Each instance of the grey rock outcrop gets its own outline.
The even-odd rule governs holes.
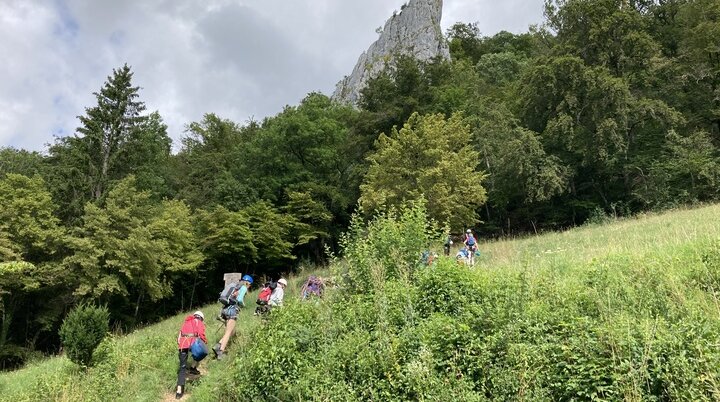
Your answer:
[[[392,16],[386,23],[377,41],[372,44],[367,51],[361,55],[352,73],[337,84],[336,89],[332,97],[335,100],[346,103],[357,104],[360,98],[360,92],[367,84],[370,79],[378,76],[387,65],[391,66],[394,58],[400,55],[410,55],[421,61],[427,61],[438,56],[449,59],[450,55],[447,42],[442,34],[441,23],[443,0],[410,0],[402,9],[400,13]]]

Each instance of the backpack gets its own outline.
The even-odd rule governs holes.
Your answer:
[[[468,237],[467,235],[467,245],[470,246],[474,246],[475,244],[475,239],[473,235],[469,235]]]
[[[190,350],[192,356],[194,361],[199,362],[205,358],[208,354],[208,348],[206,344],[199,338],[195,338],[195,339],[191,345]]]
[[[269,301],[271,296],[277,285],[275,282],[269,282],[265,283],[263,287],[259,293],[256,303],[259,305],[267,305]]]
[[[220,293],[218,301],[225,306],[231,306],[236,304],[237,302],[236,298],[240,285],[236,283],[232,282],[227,285]]]
[[[199,340],[199,334],[197,326],[197,322],[194,318],[193,320],[186,320],[181,327],[178,339],[178,347],[182,349],[190,347],[197,340]]]

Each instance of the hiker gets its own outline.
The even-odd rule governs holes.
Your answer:
[[[306,300],[311,297],[315,296],[322,298],[325,286],[324,282],[321,278],[311,275],[308,279],[303,285],[301,289],[301,300]]]
[[[256,302],[257,306],[254,315],[262,315],[268,313],[270,309],[269,305],[270,299],[277,286],[277,282],[269,281],[264,284],[258,295]]]
[[[187,374],[200,375],[197,364],[206,357],[208,352],[204,321],[204,315],[201,311],[197,311],[186,317],[178,335],[179,365],[176,393],[176,399],[180,399],[184,393]],[[189,355],[194,360],[189,367],[187,363]]]
[[[233,333],[236,325],[237,317],[240,308],[245,306],[244,298],[249,288],[253,282],[252,276],[245,274],[238,284],[231,283],[223,291],[219,300],[225,307],[221,310],[220,319],[224,321],[226,329],[222,338],[212,349],[215,355],[216,359],[221,360],[224,358],[226,348]]]
[[[273,292],[270,298],[268,305],[273,307],[277,307],[282,306],[284,298],[284,290],[287,286],[288,282],[282,278],[278,280],[276,289]]]
[[[470,257],[470,253],[467,248],[462,248],[457,252],[456,257],[456,261],[460,264],[469,264]]]
[[[464,241],[464,243],[469,253],[469,262],[471,266],[474,265],[474,256],[477,249],[477,245],[476,240],[472,233],[471,229],[467,229]]]
[[[444,244],[444,255],[446,256],[450,256],[450,253],[451,247],[453,244],[453,242],[450,235],[448,235],[446,240]]]
[[[431,266],[435,261],[438,257],[437,253],[426,250],[421,255],[421,263],[426,266]]]

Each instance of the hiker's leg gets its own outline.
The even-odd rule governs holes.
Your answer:
[[[228,319],[226,322],[226,327],[225,332],[223,336],[220,341],[220,350],[224,352],[236,325],[236,319]]]
[[[187,362],[189,353],[189,349],[179,349],[179,363],[178,378],[177,383],[178,387],[184,387],[186,381],[187,369]]]

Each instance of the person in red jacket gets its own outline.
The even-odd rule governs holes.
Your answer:
[[[202,340],[206,356],[207,352],[207,341],[204,320],[204,315],[201,311],[197,311],[186,317],[179,333],[178,340],[179,359],[180,365],[178,372],[178,376],[176,394],[176,399],[180,399],[184,393],[186,378],[187,373],[195,375],[201,374],[197,369],[197,364],[204,356],[197,360],[195,358],[189,367],[187,363],[188,357],[192,355],[191,347],[196,340]]]

